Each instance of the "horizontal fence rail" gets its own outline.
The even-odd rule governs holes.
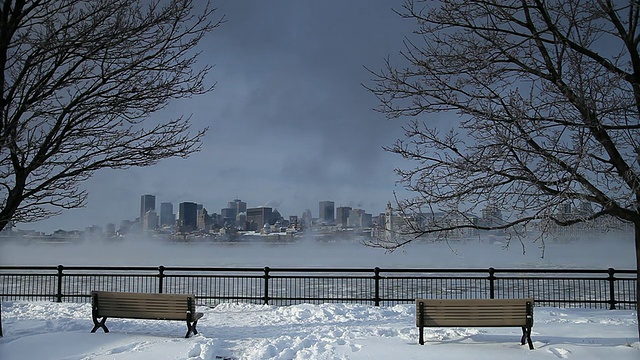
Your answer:
[[[58,266],[0,266],[0,299],[5,300],[44,300],[62,302],[89,302],[91,290],[157,293],[194,293],[201,304],[212,305],[223,302],[243,302],[279,305],[332,302],[389,305],[414,302],[415,298],[440,299],[534,298],[537,306],[602,308],[611,309],[636,309],[638,272],[631,270],[508,269],[448,269],[280,268],[237,268],[155,267]]]

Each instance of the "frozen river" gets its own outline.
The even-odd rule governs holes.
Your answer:
[[[152,266],[245,267],[317,267],[446,268],[598,268],[635,269],[635,257],[633,239],[614,238],[565,242],[547,241],[543,256],[539,243],[526,242],[524,255],[521,244],[515,240],[507,250],[503,242],[488,239],[431,243],[415,243],[390,253],[380,249],[368,247],[353,241],[339,241],[327,243],[301,239],[293,243],[218,243],[210,242],[188,243],[168,243],[150,240],[129,239],[118,241],[85,241],[77,243],[66,243],[22,242],[15,240],[0,242],[0,265],[57,265]]]

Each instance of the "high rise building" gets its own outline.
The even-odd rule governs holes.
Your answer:
[[[153,231],[157,229],[158,225],[158,216],[156,212],[152,210],[150,210],[145,213],[143,218],[142,227],[143,231]]]
[[[323,201],[319,202],[319,219],[320,223],[329,224],[334,224],[335,220],[334,211],[334,202],[332,201]]]
[[[237,213],[235,208],[229,208],[223,208],[220,213],[222,220],[224,226],[234,226],[236,222]]]
[[[272,216],[272,208],[268,207],[260,207],[256,208],[249,208],[246,212],[247,216],[246,220],[250,225],[250,230],[256,231],[261,230],[264,225],[268,223]]]
[[[202,209],[198,208],[197,213],[197,229],[201,231],[206,230],[208,232],[211,221],[211,219],[207,211],[204,207],[200,208]]]
[[[372,214],[367,214],[365,210],[361,209],[352,209],[349,214],[347,221],[347,226],[355,228],[370,227],[372,224]]]
[[[143,222],[145,213],[149,211],[155,211],[155,196],[153,195],[142,195],[141,197],[140,214],[139,220],[141,225]]]
[[[162,202],[160,205],[160,225],[163,226],[174,226],[175,224],[175,215],[173,212],[173,204],[170,202]]]
[[[306,209],[303,213],[301,217],[302,219],[302,224],[303,228],[307,228],[311,227],[312,223],[313,223],[312,214],[310,210],[308,209]]]
[[[179,232],[189,232],[197,230],[198,204],[191,202],[184,202],[179,204]]]
[[[234,200],[229,202],[226,208],[221,209],[221,213],[222,221],[225,226],[234,226],[239,223],[237,221],[238,215],[242,213],[246,213],[247,209],[247,204],[239,199]]]
[[[393,209],[390,202],[388,202],[384,215],[384,239],[389,242],[396,239],[396,232],[395,228],[394,219]]]
[[[228,203],[228,208],[232,208],[236,211],[235,215],[247,211],[247,204],[239,199],[236,199]]]
[[[348,223],[348,221],[349,215],[352,209],[351,207],[347,207],[341,206],[343,207],[337,207],[336,210],[336,225],[340,226],[341,227],[346,227]]]

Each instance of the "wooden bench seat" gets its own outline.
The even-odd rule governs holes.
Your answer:
[[[522,346],[527,342],[530,349],[534,348],[530,335],[533,324],[533,299],[474,299],[468,300],[456,299],[450,300],[416,299],[416,326],[420,328],[419,343],[424,346],[424,338],[423,331],[425,327],[521,327],[523,334],[521,340]]]
[[[91,295],[92,299],[92,317],[94,326],[90,333],[96,332],[101,327],[107,334],[109,331],[105,324],[107,318],[153,319],[156,320],[172,320],[185,321],[187,326],[187,332],[185,336],[187,338],[192,334],[199,334],[196,328],[198,320],[204,315],[195,311],[195,295],[177,294],[139,293],[117,292],[92,291]]]

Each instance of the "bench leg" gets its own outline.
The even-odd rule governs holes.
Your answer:
[[[109,331],[105,324],[107,317],[103,317],[99,322],[97,318],[98,317],[93,317],[93,321],[94,325],[93,330],[92,328],[91,333],[95,333],[96,332],[98,328],[102,328],[104,332],[104,333],[108,333]]]
[[[193,335],[197,335],[198,333],[197,328],[196,328],[198,320],[197,320],[193,322],[192,323],[188,321],[187,322],[187,332],[185,336],[185,338],[189,338],[190,334],[193,333]]]
[[[523,335],[521,339],[521,345],[524,345],[526,341],[527,342],[530,350],[533,350],[534,348],[530,335],[531,335],[531,328],[529,327],[522,327]]]
[[[424,302],[420,301],[418,307],[418,315],[419,339],[419,343],[420,345],[424,345],[424,314]]]

